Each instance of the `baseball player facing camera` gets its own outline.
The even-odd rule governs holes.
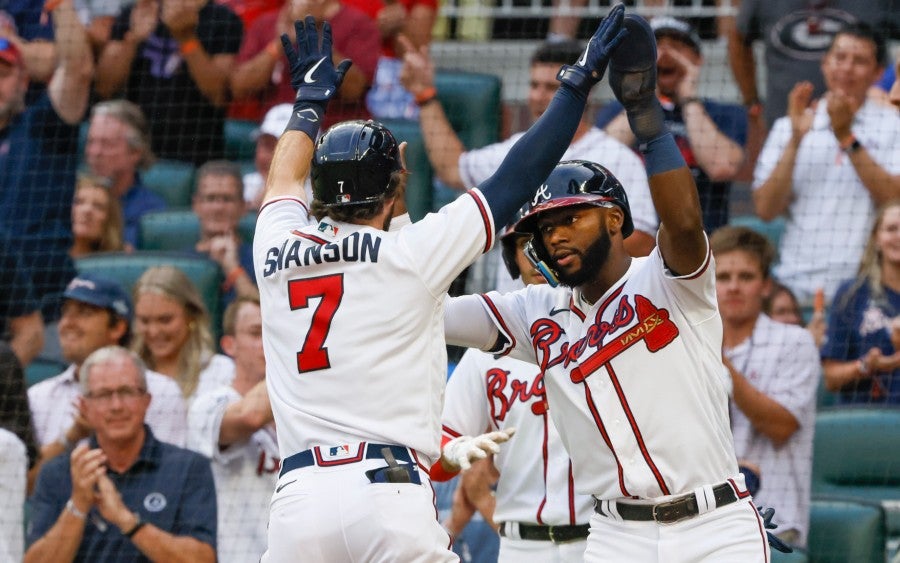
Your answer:
[[[313,143],[326,108],[351,62],[332,63],[330,25],[322,24],[321,36],[312,17],[296,24],[297,47],[281,37],[297,94],[291,118],[276,147],[257,222],[254,257],[261,302],[268,391],[277,427],[282,466],[270,507],[267,562],[297,561],[435,562],[459,560],[449,549],[449,537],[438,522],[428,470],[440,457],[440,421],[447,366],[443,321],[445,297],[451,283],[465,267],[493,246],[495,234],[531,196],[559,160],[577,128],[592,86],[602,78],[611,54],[626,35],[621,26],[625,9],[619,5],[604,19],[579,60],[560,70],[561,86],[548,110],[514,146],[495,174],[437,212],[411,225],[403,201],[405,181],[403,150],[388,129],[377,123],[359,121],[336,124]],[[510,433],[466,437],[444,452],[451,469],[494,450]],[[310,171],[314,197],[310,208],[301,183]]]
[[[451,300],[446,308],[447,341],[535,363],[542,369],[550,415],[572,460],[576,491],[596,498],[584,558],[590,562],[653,561],[684,562],[708,561],[767,562],[769,554],[764,520],[754,506],[738,469],[729,424],[728,399],[722,376],[722,322],[717,307],[714,264],[702,224],[701,211],[693,178],[664,122],[663,113],[655,94],[656,54],[654,34],[645,20],[630,14],[623,21],[628,35],[610,58],[610,84],[644,153],[654,204],[661,220],[655,249],[645,258],[631,258],[622,244],[633,228],[625,190],[614,176],[601,167],[587,163],[561,163],[534,195],[531,210],[516,224],[515,231],[531,235],[531,255],[553,285],[532,285],[512,293],[468,296]]]

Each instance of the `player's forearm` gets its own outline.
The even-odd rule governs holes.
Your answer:
[[[276,197],[287,196],[297,197],[306,203],[306,195],[303,182],[309,171],[314,150],[313,140],[304,132],[293,130],[287,130],[280,138],[275,149],[266,183],[263,201]]]
[[[465,186],[459,172],[459,160],[465,148],[461,141],[452,127],[439,101],[435,99],[421,106],[419,120],[428,158],[437,177],[448,186],[461,190],[472,186]]]
[[[753,191],[753,201],[756,214],[764,220],[769,221],[785,213],[790,205],[792,193],[792,179],[800,139],[791,138],[784,150],[781,158],[766,181]]]
[[[687,134],[694,155],[700,168],[715,182],[728,181],[735,177],[744,159],[744,151],[739,145],[721,132],[706,111],[702,103],[693,100],[682,107]]]

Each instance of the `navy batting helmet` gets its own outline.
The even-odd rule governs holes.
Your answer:
[[[402,169],[397,141],[388,129],[378,122],[357,120],[340,123],[329,128],[317,142],[312,165],[311,175],[314,198],[327,207],[361,205],[376,201],[388,190],[392,174]]]
[[[544,183],[540,186],[530,204],[530,209],[518,222],[514,228],[518,232],[532,235],[532,239],[526,244],[525,251],[526,256],[552,286],[558,285],[559,281],[557,274],[550,265],[549,255],[537,230],[537,220],[540,214],[549,210],[577,205],[616,206],[622,210],[624,217],[622,228],[623,239],[633,232],[634,228],[626,192],[621,184],[609,170],[599,164],[582,160],[562,161],[556,166]]]
[[[521,274],[520,269],[516,261],[517,241],[519,237],[530,236],[529,234],[518,232],[516,230],[516,225],[519,220],[526,215],[531,206],[527,204],[518,211],[513,219],[505,226],[503,231],[500,236],[502,256],[505,266],[513,279],[518,279]]]
[[[516,224],[515,231],[535,235],[537,234],[537,219],[540,214],[551,209],[586,204],[600,206],[616,205],[622,210],[624,217],[622,228],[623,239],[628,237],[634,229],[630,208],[625,190],[613,174],[601,165],[585,160],[562,161],[556,166],[547,179],[538,189],[530,204],[530,209]]]

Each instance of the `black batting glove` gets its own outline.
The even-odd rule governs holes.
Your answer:
[[[772,548],[783,553],[792,553],[794,549],[779,538],[767,530],[776,529],[778,526],[771,521],[775,512],[775,508],[769,508],[763,509],[758,507],[758,510],[763,519],[764,525],[766,532],[768,542],[771,548]]]
[[[624,40],[627,32],[622,25],[625,9],[623,4],[617,4],[601,22],[578,61],[573,65],[564,65],[558,73],[557,78],[560,82],[572,88],[586,98],[593,86],[603,78],[611,56],[620,43]]]
[[[351,60],[344,60],[335,68],[332,59],[332,32],[329,22],[323,22],[321,48],[315,20],[312,16],[306,16],[305,21],[295,21],[297,44],[296,51],[287,34],[282,34],[281,40],[289,65],[292,86],[297,92],[294,105],[294,111],[286,129],[304,131],[314,140],[328,102],[338,90],[345,74],[352,64]]]

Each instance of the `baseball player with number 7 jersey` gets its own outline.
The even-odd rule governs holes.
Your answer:
[[[672,136],[665,128],[662,110],[655,95],[656,55],[654,34],[644,19],[628,14],[623,25],[629,34],[610,60],[610,86],[623,106],[644,154],[653,200],[661,221],[655,249],[646,258],[631,258],[622,242],[634,229],[625,189],[610,172],[598,164],[581,161],[560,163],[535,194],[531,209],[516,225],[516,231],[533,236],[526,250],[554,287],[533,285],[503,296],[495,292],[450,300],[446,308],[447,340],[454,344],[473,346],[537,364],[543,373],[549,411],[572,460],[576,491],[596,497],[584,559],[590,562],[655,561],[678,562],[714,561],[769,562],[766,529],[738,470],[729,423],[721,355],[722,323],[717,307],[714,264],[704,232],[696,186]]]
[[[275,420],[282,466],[271,502],[266,562],[306,561],[429,562],[458,560],[449,549],[449,537],[438,522],[428,471],[440,455],[440,420],[447,365],[442,311],[448,287],[463,269],[494,244],[496,225],[505,225],[553,168],[574,134],[592,86],[602,77],[610,55],[624,36],[621,26],[624,10],[620,5],[603,21],[579,61],[560,70],[561,88],[545,114],[521,139],[494,175],[436,213],[410,225],[402,200],[405,183],[401,148],[387,128],[375,122],[352,121],[334,125],[313,145],[327,102],[338,88],[350,61],[332,64],[330,25],[324,24],[320,36],[312,17],[296,23],[297,47],[282,37],[297,95],[292,116],[275,150],[254,238],[254,258],[261,301],[268,390]],[[477,457],[507,436],[496,435],[470,441],[471,447],[457,448],[457,460]],[[311,172],[314,198],[309,208],[301,182]]]

